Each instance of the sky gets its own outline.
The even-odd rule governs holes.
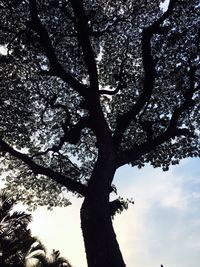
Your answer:
[[[118,189],[118,194],[125,198],[133,198],[135,204],[121,214],[116,216],[114,220],[114,225],[122,253],[125,261],[128,267],[158,267],[162,264],[166,267],[197,267],[200,261],[200,172],[199,167],[200,163],[200,159],[186,159],[181,162],[180,165],[174,166],[167,172],[148,166],[140,170],[126,166],[119,169],[116,175],[114,182]],[[49,250],[56,249],[60,249],[62,256],[66,257],[74,267],[86,267],[85,254],[80,226],[79,213],[82,200],[73,197],[69,195],[72,205],[65,208],[56,208],[52,211],[48,211],[44,208],[40,207],[33,213],[33,221],[31,224],[32,234],[39,236]]]
[[[200,159],[186,159],[176,166],[171,167],[168,172],[164,172],[160,169],[154,169],[149,165],[140,170],[127,166],[120,168],[116,174],[114,182],[118,189],[118,194],[125,198],[133,198],[135,204],[130,206],[128,211],[124,211],[121,215],[117,215],[114,220],[114,225],[120,247],[127,267],[158,267],[162,264],[166,267],[198,267],[200,259]],[[39,237],[47,248],[49,252],[53,249],[59,249],[62,256],[67,257],[74,267],[87,267],[80,225],[79,213],[82,200],[72,197],[69,193],[69,198],[72,203],[69,207],[63,208],[56,208],[52,211],[48,211],[45,207],[39,207],[33,214],[33,221],[30,226],[33,234]],[[0,54],[6,54],[5,46],[0,46]],[[165,11],[169,1],[165,1],[162,7]]]

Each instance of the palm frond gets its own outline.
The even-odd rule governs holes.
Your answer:
[[[0,193],[0,219],[1,219],[12,210],[13,206],[16,204],[16,201],[11,197],[7,194],[5,190],[1,190]]]

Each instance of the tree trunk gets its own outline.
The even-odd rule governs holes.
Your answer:
[[[87,257],[88,267],[125,267],[125,266],[116,237],[113,227],[112,222],[110,215],[109,209],[109,205],[103,205],[102,203],[94,201],[90,199],[86,198],[83,203],[81,210],[81,225],[85,246],[86,253]]]
[[[104,144],[100,147],[97,161],[90,179],[88,183],[88,191],[81,208],[81,225],[84,241],[88,265],[88,267],[125,267],[125,266],[112,224],[109,202],[109,196],[111,192],[111,186],[116,169],[116,162],[117,154],[111,142],[106,142],[104,138]]]

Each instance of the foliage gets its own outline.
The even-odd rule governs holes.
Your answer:
[[[64,258],[60,256],[60,252],[53,250],[50,257],[47,256],[45,248],[38,238],[32,236],[30,229],[29,230],[28,225],[32,218],[31,215],[24,212],[17,211],[13,211],[14,206],[17,204],[16,200],[8,195],[6,191],[2,190],[0,193],[0,266],[3,267],[61,267],[65,266],[67,267],[71,267],[68,261]]]
[[[134,201],[132,199],[128,199],[124,200],[122,197],[118,197],[120,198],[114,200],[110,202],[110,213],[113,219],[114,217],[118,212],[119,214],[123,211],[128,209],[129,204],[134,204]]]
[[[161,7],[162,0],[149,1],[79,0],[0,0],[0,45],[6,48],[8,53],[0,56],[0,149],[2,173],[7,171],[7,188],[15,194],[23,196],[23,201],[29,204],[68,205],[69,201],[65,198],[67,190],[85,198],[81,210],[81,224],[89,267],[124,267],[125,265],[118,246],[110,217],[128,205],[120,200],[109,201],[110,193],[115,190],[112,185],[116,169],[126,164],[141,167],[148,163],[167,170],[171,164],[177,164],[182,158],[199,156],[200,148],[199,136],[200,116],[199,55],[200,47],[199,13],[200,7],[199,0],[170,0],[165,12]]]
[[[82,195],[94,168],[102,141],[101,136],[106,141],[106,135],[110,136],[118,155],[116,167],[129,163],[140,168],[149,161],[154,167],[161,167],[166,171],[170,164],[176,164],[184,157],[199,156],[199,57],[199,28],[198,23],[199,1],[170,1],[168,9],[164,14],[160,6],[161,1],[100,1],[96,0],[56,1],[50,0],[40,1],[10,0],[0,2],[0,44],[6,46],[7,54],[0,57],[0,91],[1,95],[0,124],[1,147],[3,168],[15,169],[15,176],[7,176],[9,190],[17,188],[21,195],[29,195],[26,201],[29,205],[32,201],[39,204],[59,205],[70,204],[62,195],[63,186],[69,190]]]
[[[25,262],[27,267],[33,267],[31,266],[38,267],[72,267],[68,261],[64,258],[60,256],[60,252],[57,250],[53,250],[50,256],[49,257],[46,255],[46,251],[45,248],[39,240],[38,240],[32,244],[26,256]]]
[[[19,266],[23,267],[24,265],[23,261],[28,250],[30,246],[34,239],[35,238],[31,237],[30,230],[28,229],[28,225],[31,219],[31,215],[24,212],[14,211],[12,209],[16,204],[16,200],[8,195],[5,191],[1,191],[0,196],[0,252],[1,254],[0,258],[1,266],[9,267],[13,266]]]

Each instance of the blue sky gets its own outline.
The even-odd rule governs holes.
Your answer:
[[[128,267],[159,267],[161,263],[166,267],[197,267],[200,261],[200,180],[199,159],[186,159],[176,166],[171,167],[168,172],[164,172],[160,169],[155,169],[150,166],[145,167],[141,170],[127,166],[119,169],[115,178],[115,184],[117,185],[119,195],[125,198],[130,197],[134,198],[135,204],[114,219],[114,224],[122,252],[126,263]],[[70,260],[74,267],[86,267],[85,255],[80,227],[79,214],[81,199],[78,199],[70,197],[72,205],[66,208],[57,208],[50,212],[44,208],[40,208],[34,212],[34,220],[31,226],[33,234],[38,235],[50,250],[54,248],[60,250],[63,256],[66,256]]]
[[[150,165],[140,170],[126,166],[118,170],[114,182],[118,189],[119,196],[133,198],[135,204],[114,219],[114,224],[117,236],[127,267],[159,267],[161,263],[166,267],[197,267],[200,261],[200,159],[185,159],[180,165],[171,167],[168,172],[163,172],[159,169],[153,169]],[[55,208],[52,212],[48,211],[43,207],[38,208],[33,214],[34,221],[31,224],[31,228],[34,235],[39,236],[49,250],[53,249],[59,249],[63,256],[67,257],[71,262],[74,267],[86,267],[85,255],[81,231],[80,228],[79,212],[82,201],[69,195],[72,205],[66,208]],[[0,46],[0,54],[6,53],[5,47]],[[162,8],[166,9],[168,1],[164,1]]]

